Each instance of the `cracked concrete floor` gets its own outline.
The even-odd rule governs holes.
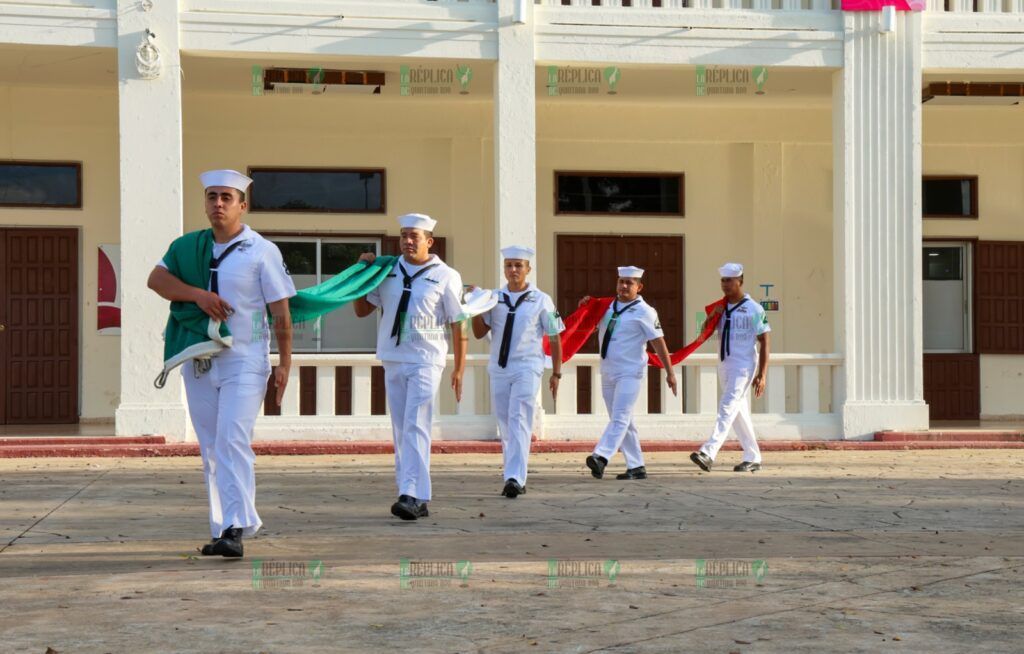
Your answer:
[[[434,455],[435,496],[429,519],[404,524],[387,513],[394,494],[391,456],[260,457],[257,464],[258,502],[265,526],[240,561],[195,556],[206,535],[205,496],[198,459],[0,459],[0,652],[313,652],[878,652],[1020,652],[1024,607],[1024,489],[1021,452],[1012,450],[948,450],[907,452],[773,452],[761,474],[732,474],[737,453],[723,453],[717,471],[701,474],[681,452],[648,455],[648,481],[616,482],[622,459],[613,461],[605,480],[591,479],[578,454],[534,455],[527,494],[513,501],[500,497],[500,457],[493,455]]]

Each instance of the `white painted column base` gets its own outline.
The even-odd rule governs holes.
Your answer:
[[[169,441],[185,441],[190,430],[189,418],[184,405],[174,405],[165,403],[153,404],[121,404],[115,411],[115,431],[118,436],[153,435],[165,436]]]
[[[928,406],[923,402],[878,403],[874,402],[848,402],[843,405],[842,416],[842,432],[845,440],[872,440],[878,431],[889,430],[918,430],[927,429],[929,419]]]

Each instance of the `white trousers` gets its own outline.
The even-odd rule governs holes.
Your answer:
[[[244,536],[253,536],[263,524],[255,508],[255,456],[251,446],[253,428],[267,389],[268,371],[252,371],[263,366],[240,360],[226,362],[214,357],[211,370],[196,378],[192,364],[188,362],[181,367],[191,419],[200,445],[209,502],[209,518],[211,537],[218,538],[229,527],[242,527]]]
[[[743,461],[761,463],[761,454],[755,436],[749,404],[749,395],[755,371],[750,369],[731,370],[719,365],[718,372],[722,390],[717,417],[711,437],[699,448],[713,460],[729,434],[730,428],[735,430],[743,451]]]
[[[505,480],[514,479],[521,484],[526,485],[528,463],[535,415],[537,394],[542,378],[541,370],[523,369],[518,371],[492,373],[490,377],[492,402],[502,444]]]
[[[627,469],[643,466],[644,462],[636,425],[633,419],[633,412],[643,384],[646,380],[643,375],[622,375],[614,376],[602,374],[602,393],[606,407],[610,417],[610,421],[594,450],[594,454],[601,456],[609,461],[620,448],[626,460]]]
[[[396,479],[399,495],[408,495],[422,501],[431,500],[430,461],[431,433],[434,399],[439,387],[444,367],[428,364],[384,362],[386,392],[393,430]]]

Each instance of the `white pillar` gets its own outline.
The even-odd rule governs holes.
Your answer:
[[[494,98],[495,160],[495,250],[514,244],[536,248],[536,144],[535,69],[533,19],[533,3],[525,3],[524,24],[514,24],[516,0],[498,0],[498,59],[495,67]],[[503,283],[500,256],[496,255],[498,266],[497,286]],[[538,278],[535,261],[533,279]]]
[[[162,368],[162,337],[169,305],[146,287],[147,277],[172,240],[182,234],[182,123],[177,2],[154,2],[148,11],[136,0],[117,0],[119,98],[121,278],[123,285],[120,380],[121,386],[120,404],[115,413],[117,435],[161,434],[173,440],[183,440],[188,432],[181,379],[176,372],[163,389],[155,389],[153,381]],[[137,52],[148,28],[155,36],[152,41],[159,53],[160,75],[154,79],[144,79],[137,63]]]
[[[834,75],[834,199],[835,313],[837,346],[846,358],[837,393],[845,438],[868,438],[881,429],[920,429],[928,426],[928,409],[923,400],[921,325],[921,104],[922,14],[901,11],[895,33],[880,34],[880,12],[844,13],[844,67]]]

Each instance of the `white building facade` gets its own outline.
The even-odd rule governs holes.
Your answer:
[[[931,0],[924,12],[845,12],[823,0],[324,1],[266,0],[9,0],[0,3],[0,230],[5,293],[0,298],[1,424],[113,421],[117,435],[162,434],[175,441],[192,439],[179,377],[157,390],[167,304],[145,287],[147,275],[176,235],[205,226],[198,172],[222,167],[257,173],[249,224],[280,243],[299,286],[315,284],[364,249],[388,252],[400,212],[423,211],[439,219],[440,252],[471,284],[500,285],[498,249],[511,243],[536,247],[535,280],[566,312],[582,294],[612,294],[615,264],[640,264],[654,272],[645,295],[659,310],[673,349],[694,338],[703,306],[719,297],[716,267],[726,260],[747,264],[746,291],[772,308],[773,349],[767,396],[754,402],[755,424],[765,439],[871,438],[876,431],[925,429],[937,419],[1020,418],[1024,413],[1024,39],[1024,0]],[[303,329],[286,398],[258,421],[257,439],[388,439],[390,431],[368,330],[346,314]],[[709,432],[717,400],[714,347],[681,365],[684,395],[676,401],[655,378],[641,400],[640,430],[650,439],[697,439]],[[558,403],[544,397],[536,434],[547,439],[596,439],[604,420],[594,354],[580,354],[567,365]],[[466,396],[458,406],[442,388],[436,438],[494,438],[483,345],[474,344],[466,375]]]

